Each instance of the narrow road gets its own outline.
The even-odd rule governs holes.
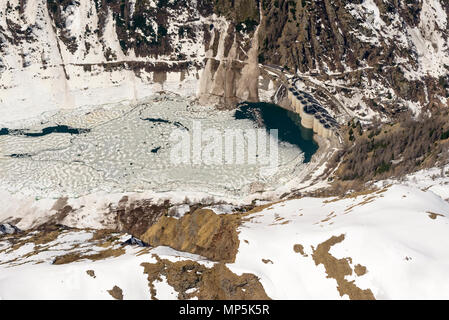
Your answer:
[[[302,81],[309,86],[318,88],[327,95],[332,102],[337,106],[339,113],[335,115],[335,118],[347,118],[351,119],[357,116],[343,104],[333,96],[333,95],[327,88],[323,86],[318,84],[310,79],[310,77],[304,76],[299,76],[288,73],[285,69],[279,66],[272,65],[268,64],[269,65],[264,65],[260,64],[259,66],[266,71],[276,74],[278,77],[286,87],[289,87],[289,79],[295,79]]]

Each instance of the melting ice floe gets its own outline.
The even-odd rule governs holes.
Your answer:
[[[40,131],[44,128],[62,124],[74,128],[89,129],[79,134],[62,133],[56,132],[43,136],[5,135],[0,136],[0,179],[3,188],[15,193],[19,191],[29,195],[45,197],[76,196],[100,191],[113,192],[127,192],[145,190],[160,192],[175,190],[205,192],[220,195],[238,195],[252,193],[255,185],[266,190],[271,190],[293,179],[303,167],[303,154],[297,146],[284,142],[278,145],[278,171],[269,177],[261,175],[261,169],[265,164],[220,164],[212,165],[172,164],[171,153],[175,143],[169,139],[174,130],[184,130],[191,133],[195,123],[201,123],[201,130],[216,129],[220,132],[230,129],[246,130],[255,128],[255,122],[245,119],[235,119],[233,111],[219,111],[211,107],[201,107],[183,98],[163,95],[136,105],[123,105],[107,106],[78,110],[66,110],[37,119],[34,123],[27,122],[27,130]],[[248,149],[248,141],[245,137],[245,153]],[[14,157],[10,155],[28,155],[25,157]]]

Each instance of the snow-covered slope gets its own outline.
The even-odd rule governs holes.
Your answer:
[[[157,18],[155,2],[146,10],[148,17],[138,26],[141,16],[136,13],[133,31],[128,40],[147,41],[148,53],[135,53],[136,44],[128,48],[118,37],[119,28],[115,25],[120,18],[116,14],[113,7],[104,7],[94,1],[86,0],[74,2],[66,1],[59,5],[53,1],[37,0],[21,1],[11,0],[0,3],[0,38],[2,42],[0,60],[1,77],[0,82],[0,110],[5,116],[0,118],[0,122],[25,118],[50,110],[116,102],[125,100],[131,102],[155,93],[160,90],[169,90],[190,95],[196,95],[199,66],[204,58],[203,25],[214,24],[214,17],[202,17],[194,7],[181,8],[173,6],[164,10],[167,20],[164,24],[164,37],[177,48],[161,48],[162,44],[148,36],[143,35],[141,29],[153,25],[157,36]],[[180,39],[180,28],[192,29],[194,38]]]
[[[7,0],[0,3],[0,110],[2,114],[0,125],[13,121],[38,115],[45,111],[126,101],[132,103],[162,90],[175,92],[187,96],[212,93],[216,98],[226,94],[232,98],[236,93],[224,92],[220,81],[214,86],[214,81],[222,76],[214,73],[233,72],[235,81],[239,79],[251,42],[251,35],[255,32],[236,31],[232,22],[216,15],[210,1],[149,1],[145,2],[125,1],[122,7],[119,1],[99,1]],[[206,75],[202,89],[200,81],[205,63],[209,61]],[[220,60],[233,61],[241,65],[225,68]],[[257,46],[253,56],[257,57]],[[257,84],[257,74],[253,82]],[[240,92],[243,98],[247,93]],[[252,83],[245,80],[244,85]]]
[[[449,248],[445,245],[449,232],[449,204],[434,193],[399,184],[374,191],[338,198],[303,198],[278,202],[260,207],[243,216],[242,224],[238,228],[240,245],[234,262],[225,264],[231,272],[222,275],[237,282],[246,277],[251,277],[253,286],[260,282],[267,296],[274,299],[437,299],[448,298]],[[222,265],[190,254],[174,251],[165,247],[150,248],[122,247],[118,244],[127,236],[114,235],[100,236],[93,231],[68,230],[34,237],[32,232],[10,244],[5,237],[0,243],[0,298],[112,298],[108,291],[117,285],[125,298],[150,299],[150,287],[153,296],[164,299],[204,297],[205,292],[223,292],[221,287],[205,287],[205,278]],[[183,261],[178,266],[187,263],[203,270],[197,287],[180,289],[174,278],[185,279],[184,269],[178,269],[168,261]],[[259,289],[250,292],[259,297],[264,296]]]
[[[382,190],[355,197],[323,199],[309,198],[280,202],[254,215],[240,229],[241,244],[235,264],[230,267],[234,272],[251,271],[260,277],[268,296],[277,299],[307,299],[366,298],[372,296],[377,299],[391,299],[448,298],[449,283],[442,281],[448,277],[449,251],[446,245],[436,245],[447,242],[449,227],[449,204],[431,192],[425,192],[406,186],[393,186]]]
[[[123,247],[120,243],[130,237],[125,235],[105,238],[96,240],[91,240],[95,233],[87,231],[61,231],[57,238],[50,241],[41,240],[37,246],[32,242],[25,244],[16,250],[8,249],[4,242],[0,248],[1,252],[0,299],[114,299],[114,291],[120,292],[125,299],[151,299],[147,278],[140,263],[147,263],[156,262],[155,255],[163,259],[167,258],[173,261],[189,259],[210,265],[207,261],[197,256],[175,251],[169,248],[162,247],[149,251],[144,248],[138,247]],[[167,284],[162,281],[157,290],[157,299],[175,299],[176,295],[173,289]],[[79,262],[69,262],[75,258],[74,252],[89,257]],[[113,291],[115,287],[119,288]]]

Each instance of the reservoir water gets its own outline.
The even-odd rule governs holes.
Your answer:
[[[264,126],[267,130],[274,129],[278,129],[278,139],[297,146],[304,154],[304,163],[309,163],[313,155],[319,148],[318,144],[313,139],[313,129],[304,128],[301,124],[301,119],[299,115],[274,104],[260,102],[258,103],[244,103],[239,106],[235,113],[236,119],[249,119],[257,123],[258,121],[257,115],[260,115],[260,125]]]

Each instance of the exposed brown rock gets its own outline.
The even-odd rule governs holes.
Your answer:
[[[156,290],[153,284],[155,280],[162,281],[161,276],[165,276],[169,285],[173,287],[178,294],[178,299],[191,299],[196,297],[200,300],[255,300],[269,299],[263,287],[255,275],[246,273],[239,276],[230,271],[223,263],[215,264],[212,268],[208,268],[194,261],[186,260],[187,261],[172,262],[155,256],[159,262],[155,263],[141,263],[144,268],[144,273],[148,275],[149,286],[152,299],[156,299]],[[186,290],[190,290],[189,294]]]
[[[303,256],[306,257],[309,255],[305,254],[303,245],[299,244],[295,244],[293,247],[294,252],[299,253]]]
[[[240,220],[240,215],[235,214],[217,215],[211,210],[203,209],[199,209],[191,213],[185,215],[179,219],[163,216],[157,223],[153,225],[141,236],[141,240],[153,246],[168,246],[177,250],[184,251],[200,255],[208,258],[214,261],[219,261],[234,262],[239,245],[239,241],[236,229]]]
[[[361,276],[367,273],[367,268],[365,266],[358,264],[354,266],[354,272],[355,272],[357,276]]]
[[[129,203],[125,196],[119,203],[117,209],[112,210],[111,214],[116,214],[118,230],[124,232],[131,234],[138,238],[151,226],[158,221],[159,218],[167,214],[170,206],[169,201],[166,201],[162,204],[155,204],[150,200],[142,200]]]
[[[428,211],[427,211],[429,218],[433,219],[434,221],[438,216],[442,217],[446,217],[444,215]]]
[[[123,300],[123,294],[122,289],[117,286],[114,286],[112,289],[107,291],[111,296],[117,300]]]
[[[55,202],[50,210],[54,210],[58,211],[64,208],[67,204],[68,197],[61,197]]]
[[[334,236],[317,246],[317,248],[313,250],[312,256],[316,265],[322,264],[325,268],[328,278],[334,278],[337,282],[337,288],[341,296],[347,294],[351,300],[374,300],[375,298],[371,290],[369,289],[362,290],[355,285],[354,281],[349,281],[344,278],[347,276],[352,275],[352,270],[349,263],[352,259],[348,258],[337,259],[328,252],[332,246],[341,242],[345,239],[345,235],[343,234],[338,237]],[[358,268],[359,272],[360,268]]]
[[[75,211],[71,206],[67,205],[66,206],[67,199],[64,200],[64,198],[61,198],[56,201],[51,210],[57,210],[57,212],[53,215],[48,218],[44,223],[38,226],[38,229],[43,230],[46,228],[53,228],[53,227],[58,225],[62,225],[63,221],[70,213]]]
[[[109,229],[95,229],[97,230],[92,230],[93,234],[91,239],[89,240],[92,241],[96,241],[109,242],[113,239],[117,239],[117,233],[114,232],[116,231]]]
[[[12,249],[16,250],[24,245],[29,243],[33,243],[36,249],[45,245],[57,239],[62,232],[69,229],[68,227],[60,225],[54,225],[44,224],[35,229],[28,230],[21,233],[19,238],[14,235],[6,237],[13,245]]]
[[[66,264],[85,259],[88,259],[93,261],[102,260],[113,257],[117,257],[122,255],[127,252],[122,248],[112,249],[114,248],[110,248],[96,253],[84,255],[82,252],[69,253],[64,255],[58,256],[54,259],[53,264],[56,265]]]
[[[262,262],[266,264],[271,263],[269,264],[274,264],[272,263],[274,262],[269,259],[262,259]]]

